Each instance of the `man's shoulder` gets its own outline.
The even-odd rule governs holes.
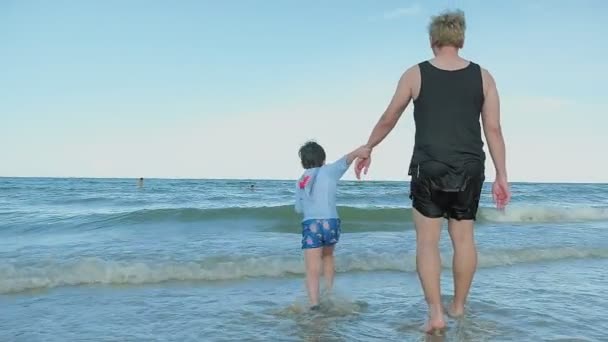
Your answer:
[[[412,66],[405,70],[401,77],[401,80],[406,81],[415,81],[419,79],[420,79],[421,72],[420,69],[421,69],[420,64],[423,64],[421,63]]]
[[[481,73],[483,85],[484,85],[484,88],[490,87],[495,85],[495,81],[493,76],[490,72],[490,71],[480,66]]]
[[[492,77],[492,76],[489,70],[485,68],[480,64],[473,61],[469,61],[472,65],[476,66],[481,71],[482,75],[482,76],[487,77]]]
[[[419,72],[421,68],[423,68],[431,63],[429,63],[429,60],[424,60],[409,67],[406,71],[406,73],[408,72],[412,73],[415,72]]]

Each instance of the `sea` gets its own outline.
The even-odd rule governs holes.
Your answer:
[[[320,312],[307,311],[299,218],[293,210],[295,181],[147,179],[140,185],[137,179],[0,178],[0,341],[423,341],[431,339],[446,341],[608,341],[608,184],[554,184],[514,183],[512,202],[505,211],[494,210],[489,185],[485,183],[476,230],[479,260],[465,319],[448,320],[448,329],[443,337],[427,337],[420,329],[425,319],[426,307],[415,269],[415,236],[407,182],[343,181],[339,184],[338,202],[343,224],[341,240],[336,249],[337,274],[334,292],[324,294]],[[443,263],[442,294],[447,304],[452,296],[451,245],[445,226],[440,243]]]

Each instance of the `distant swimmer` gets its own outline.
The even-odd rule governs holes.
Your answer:
[[[251,184],[249,188],[250,191],[254,191],[255,189],[255,185],[253,184]]]
[[[144,178],[142,177],[140,177],[138,181],[138,185],[140,188],[144,186]]]

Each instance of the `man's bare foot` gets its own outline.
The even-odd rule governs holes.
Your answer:
[[[456,305],[452,302],[447,309],[446,307],[446,312],[449,317],[457,319],[463,317],[465,312],[464,306]]]
[[[444,318],[443,306],[440,303],[435,305],[429,305],[429,317],[423,328],[424,331],[428,334],[439,336],[441,336],[446,328],[446,324]]]
[[[431,318],[426,322],[423,328],[424,332],[428,334],[438,336],[442,336],[444,331],[446,330],[446,324],[443,318],[441,317],[435,319]]]

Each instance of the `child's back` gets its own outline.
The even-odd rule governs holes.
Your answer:
[[[312,219],[325,219],[338,218],[336,202],[337,186],[339,180],[349,168],[346,156],[333,163],[324,165],[316,168],[306,169],[304,173],[296,185],[296,210],[304,215],[302,221]]]
[[[358,157],[365,157],[369,155],[369,148],[362,147],[352,152],[332,164],[325,164],[325,153],[322,147],[314,142],[307,142],[299,151],[301,162],[305,171],[296,184],[296,199],[295,208],[297,212],[302,213],[302,248],[305,252],[306,270],[306,284],[312,309],[318,307],[319,301],[319,278],[322,268],[326,281],[326,288],[332,289],[334,275],[334,260],[333,251],[340,238],[341,224],[337,211],[336,201],[337,185],[340,179],[348,169],[353,160]]]

